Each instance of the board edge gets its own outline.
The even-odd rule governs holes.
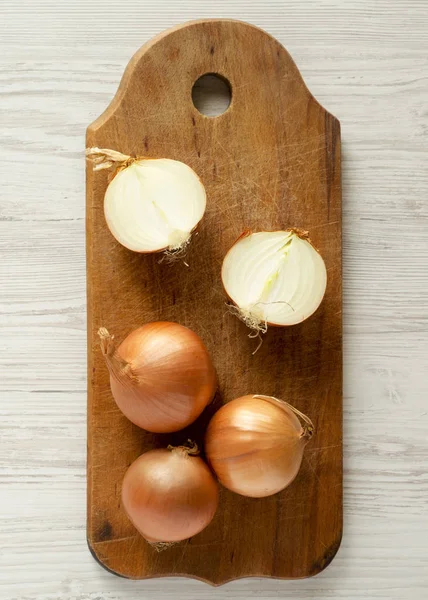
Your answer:
[[[236,19],[221,18],[213,19],[202,19],[190,20],[163,30],[147,41],[134,53],[126,65],[117,89],[112,99],[103,112],[91,123],[87,126],[87,132],[95,133],[99,130],[112,118],[119,107],[130,81],[137,66],[142,57],[155,45],[171,34],[183,29],[200,25],[209,25],[217,23],[232,23],[258,31],[274,42],[287,56],[287,58],[295,71],[302,86],[305,92],[312,101],[321,109],[332,118],[339,122],[336,116],[324,107],[317,99],[311,91],[293,58],[284,45],[273,36],[262,28],[242,20]]]

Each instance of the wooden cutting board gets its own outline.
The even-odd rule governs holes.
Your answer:
[[[131,155],[172,158],[189,164],[200,176],[207,189],[207,211],[184,263],[159,263],[159,255],[137,255],[120,246],[108,231],[103,214],[103,199],[108,181],[108,171],[93,172],[90,162],[87,166],[88,397],[88,541],[92,553],[105,568],[129,578],[187,575],[216,585],[245,576],[297,578],[315,575],[328,565],[340,546],[342,530],[342,379],[340,123],[313,98],[289,54],[275,39],[256,27],[238,21],[208,20],[183,24],[158,36],[140,49],[129,63],[117,93],[107,110],[87,129],[87,147],[112,148]],[[317,433],[308,445],[300,473],[291,486],[278,495],[264,499],[247,499],[221,488],[220,508],[210,526],[196,537],[159,553],[146,543],[127,519],[120,501],[121,482],[129,464],[143,451],[192,438],[201,444],[208,419],[221,404],[248,393],[271,395],[287,400],[313,419]],[[110,393],[108,373],[98,344],[97,329],[105,325],[120,341],[134,328],[154,320],[175,320],[199,333],[212,355],[220,383],[215,401],[190,429],[169,436],[146,433],[133,425],[118,411]],[[256,340],[248,338],[247,327],[227,312],[220,276],[222,258],[243,230],[280,229],[294,226],[306,229],[327,263],[328,285],[325,300],[315,315],[304,323],[287,329],[270,328],[259,351],[253,356]],[[193,106],[191,93],[194,82],[205,73],[219,74],[230,83],[233,98],[227,111],[218,117],[205,117]]]

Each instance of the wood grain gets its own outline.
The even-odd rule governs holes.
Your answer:
[[[0,4],[0,126],[1,134],[0,241],[0,406],[1,415],[0,478],[0,597],[9,600],[171,600],[287,599],[294,600],[426,600],[428,581],[427,443],[428,351],[428,178],[425,155],[428,147],[427,78],[428,4],[423,0],[362,0],[358,2],[307,0],[205,0],[128,0],[118,12],[117,0],[21,0],[3,0]],[[216,588],[185,577],[131,581],[111,575],[89,556],[86,540],[86,345],[84,139],[86,126],[110,103],[131,54],[154,35],[175,23],[194,18],[215,16],[244,19],[268,30],[288,48],[311,90],[327,109],[340,117],[342,127],[344,322],[344,536],[337,557],[319,576],[301,580],[246,578]],[[397,240],[409,240],[405,252]]]
[[[297,578],[319,574],[331,561],[339,547],[342,531],[342,449],[341,242],[340,133],[339,122],[320,106],[310,94],[290,56],[278,42],[260,29],[238,21],[198,21],[166,31],[149,43],[131,59],[115,98],[105,113],[87,129],[87,146],[114,148],[127,154],[174,158],[190,165],[201,177],[207,191],[208,209],[186,259],[190,266],[160,263],[158,255],[137,255],[121,247],[110,234],[103,218],[103,201],[108,174],[87,169],[88,391],[88,539],[92,552],[105,567],[126,577],[137,578],[171,575],[189,575],[217,585],[246,575]],[[247,499],[222,489],[219,509],[211,525],[197,536],[159,554],[138,535],[124,513],[120,501],[121,483],[128,464],[145,450],[170,443],[181,443],[189,437],[202,444],[206,423],[219,405],[246,393],[261,393],[286,399],[313,418],[317,434],[308,449],[297,481],[281,494],[261,500]],[[218,373],[219,390],[213,403],[193,426],[172,436],[155,436],[137,429],[118,411],[110,394],[108,374],[99,348],[97,330],[104,325],[120,339],[137,326],[153,320],[176,320],[200,334],[212,355]],[[283,229],[292,226],[308,229],[328,268],[328,289],[322,306],[310,320],[291,329],[270,328],[258,353],[252,354],[256,344],[242,323],[227,312],[220,279],[221,262],[229,247],[244,230]],[[231,83],[232,102],[225,114],[211,119],[196,111],[191,99],[192,84],[204,73],[216,73]]]

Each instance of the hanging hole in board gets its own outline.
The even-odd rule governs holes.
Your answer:
[[[229,82],[223,77],[212,73],[208,73],[197,79],[192,88],[192,97],[193,103],[196,109],[205,116],[214,117],[223,114],[229,107],[231,100],[231,88]]]

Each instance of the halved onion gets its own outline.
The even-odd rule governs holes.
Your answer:
[[[191,168],[182,162],[168,159],[148,159],[134,162],[117,174],[109,185],[105,194],[104,209],[106,221],[111,232],[118,241],[128,249],[143,253],[160,251],[165,249],[176,250],[188,243],[192,232],[204,215],[206,204],[206,196],[205,189],[199,178]]]
[[[226,292],[236,307],[237,315],[250,327],[258,331],[265,331],[268,325],[287,326],[302,322],[314,313],[324,297],[327,281],[327,273],[324,261],[319,253],[311,243],[306,232],[294,229],[283,231],[263,232],[244,234],[231,248],[224,259],[222,269],[222,280]]]
[[[151,253],[166,250],[174,253],[184,248],[190,240],[191,234],[203,217],[206,206],[206,195],[204,186],[196,173],[186,164],[175,160],[164,158],[157,159],[135,158],[110,149],[88,148],[86,154],[94,163],[94,171],[114,166],[118,169],[116,174],[108,186],[104,197],[104,211],[107,224],[115,239],[128,249],[141,253]]]

